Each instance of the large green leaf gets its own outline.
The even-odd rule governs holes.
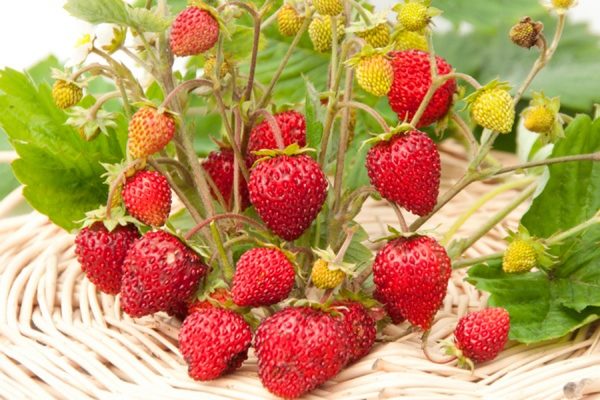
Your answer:
[[[21,183],[25,185],[24,193],[27,200],[34,208],[50,217],[53,222],[69,231],[77,226],[75,221],[82,219],[86,211],[96,208],[106,200],[107,188],[100,177],[104,171],[99,162],[115,163],[123,158],[123,150],[116,133],[111,131],[109,137],[102,135],[92,142],[85,142],[75,130],[65,125],[66,114],[55,106],[52,100],[50,87],[45,84],[36,87],[29,77],[12,69],[0,70],[0,107],[4,110],[0,115],[0,126],[7,134],[20,158],[13,163],[13,171]],[[121,120],[119,126],[119,136],[126,135],[125,123]]]
[[[116,24],[127,25],[129,21],[129,16],[127,11],[127,7],[123,0],[68,0],[64,7],[69,13],[75,17],[94,24],[105,23],[112,23]]]

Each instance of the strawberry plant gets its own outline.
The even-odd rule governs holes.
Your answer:
[[[401,0],[388,13],[375,13],[372,5],[356,0],[254,1],[147,1],[130,5],[120,0],[67,0],[65,9],[78,19],[109,28],[110,38],[89,34],[78,42],[77,55],[64,69],[54,71],[52,86],[10,69],[0,70],[0,124],[19,156],[12,166],[30,204],[64,229],[76,232],[76,254],[84,272],[99,291],[120,296],[122,310],[134,318],[162,312],[184,319],[178,341],[193,380],[213,380],[242,366],[252,344],[258,359],[259,375],[267,390],[290,399],[314,389],[368,353],[387,325],[405,323],[427,335],[445,298],[449,280],[456,269],[468,268],[465,280],[490,293],[489,308],[461,318],[448,351],[465,367],[496,358],[508,339],[530,343],[561,337],[600,318],[600,120],[565,110],[589,110],[595,94],[582,87],[579,96],[547,97],[540,89],[553,93],[572,77],[550,78],[573,1],[544,1],[545,6],[522,5],[531,16],[508,12],[494,22],[505,45],[498,54],[471,54],[471,59],[456,57],[456,43],[479,43],[486,30],[481,2]],[[520,189],[519,194],[466,238],[456,233],[488,199],[476,199],[452,224],[425,231],[424,225],[470,184],[485,181],[500,181],[498,191]],[[506,251],[472,259],[465,252],[522,203],[530,204],[517,230],[506,239]],[[387,203],[399,218],[387,237],[370,237],[355,219],[369,197]],[[467,164],[462,177],[448,189],[440,188],[442,165],[437,142],[452,135],[464,143]],[[432,21],[442,13],[460,14],[479,35],[437,36]],[[521,164],[501,165],[492,153],[511,132],[517,133]],[[505,53],[518,54],[514,75],[501,68]]]

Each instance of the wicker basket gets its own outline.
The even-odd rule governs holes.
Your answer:
[[[100,293],[84,277],[74,256],[73,238],[38,213],[10,217],[23,200],[19,189],[0,203],[0,373],[0,397],[10,399],[83,398],[122,399],[274,399],[263,387],[256,375],[256,359],[252,356],[237,373],[206,383],[195,382],[188,377],[186,366],[177,349],[178,321],[161,314],[134,320],[121,312],[118,298]],[[589,326],[566,338],[532,346],[510,343],[497,360],[478,367],[473,373],[448,365],[433,364],[425,359],[420,348],[420,334],[401,324],[385,333],[399,337],[395,342],[378,344],[369,356],[341,372],[337,377],[305,397],[309,399],[369,399],[392,398],[428,399],[454,398],[461,399],[539,399],[580,398],[600,390],[600,331]],[[486,298],[463,280],[463,272],[455,272],[444,305],[430,334],[430,343],[450,336],[458,318],[467,312],[485,306]],[[443,214],[430,222],[428,227],[435,227],[456,216],[475,199],[490,191],[495,183],[480,183],[471,186],[444,209]],[[507,228],[514,229],[523,206],[469,250],[468,255],[473,257],[501,250]],[[368,203],[359,219],[373,236],[383,233],[387,223],[394,223],[395,217],[386,204]],[[443,187],[450,185],[462,174],[465,164],[462,149],[455,144],[447,143],[442,146]],[[462,234],[477,227],[482,220],[513,198],[516,192],[507,192],[492,199],[473,218]],[[510,155],[496,154],[510,163]]]

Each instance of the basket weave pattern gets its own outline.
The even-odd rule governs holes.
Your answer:
[[[182,399],[274,399],[262,386],[256,374],[256,359],[252,356],[237,373],[206,383],[195,382],[188,377],[186,366],[177,349],[178,321],[162,314],[134,320],[120,311],[119,298],[100,293],[84,276],[74,254],[73,238],[38,213],[6,217],[23,200],[18,190],[0,203],[0,362],[0,398],[15,399],[25,398]],[[304,398],[309,399],[369,399],[392,398],[431,399],[449,398],[466,399],[543,399],[578,398],[584,393],[600,390],[597,380],[600,376],[600,330],[588,326],[569,337],[547,343],[529,346],[510,343],[497,360],[478,367],[473,374],[450,365],[433,364],[425,359],[420,348],[420,332],[413,332],[404,324],[387,329],[385,333],[395,340],[389,343],[379,343],[367,357],[346,369],[335,378]],[[448,288],[448,295],[433,327],[429,340],[434,356],[443,358],[434,342],[450,337],[458,318],[468,312],[485,306],[487,298],[463,280],[464,272],[455,272]],[[450,203],[425,228],[444,226],[493,187],[494,183],[478,183],[471,186]],[[525,207],[521,207],[467,252],[467,256],[474,257],[503,250],[507,229],[514,229]],[[358,219],[373,237],[384,234],[387,224],[395,224],[395,216],[384,203],[368,202]],[[458,179],[464,168],[463,150],[454,143],[442,145],[443,175],[442,191]],[[467,233],[513,198],[516,192],[505,192],[486,204],[459,233]],[[508,155],[496,154],[500,159],[511,161]]]

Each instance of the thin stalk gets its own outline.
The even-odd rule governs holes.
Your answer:
[[[562,163],[572,162],[587,161],[600,162],[600,151],[595,153],[583,154],[568,156],[552,158],[538,161],[529,162],[517,165],[510,166],[502,168],[496,171],[493,175],[499,175],[519,170],[525,169]]]
[[[460,115],[453,111],[452,110],[451,117],[452,121],[456,124],[464,138],[465,138],[470,148],[469,149],[471,153],[471,159],[475,158],[478,152],[478,148],[479,144],[473,133],[469,127],[466,123],[461,117]]]
[[[385,132],[390,132],[391,129],[383,117],[374,109],[367,105],[354,101],[347,101],[345,98],[343,102],[338,103],[338,109],[336,115],[342,110],[346,108],[352,108],[359,109],[366,112],[376,120],[383,130]]]
[[[350,5],[355,9],[363,20],[368,26],[372,25],[372,22],[369,15],[364,8],[357,1],[353,0],[347,0]]]
[[[193,184],[193,178],[188,169],[179,161],[175,159],[167,157],[157,157],[152,160],[159,164],[163,164],[175,166],[187,183],[191,185]]]
[[[447,81],[456,77],[456,74],[449,74],[445,75],[439,76],[433,80],[430,86],[413,117],[410,122],[410,126],[417,126],[421,118],[434,95],[437,90]]]
[[[350,111],[347,106],[342,114],[340,138],[338,145],[338,152],[336,164],[336,169],[334,185],[334,199],[333,208],[334,214],[338,212],[341,201],[343,181],[344,170],[346,154],[349,140],[349,127]],[[346,71],[344,93],[343,98],[344,102],[350,101],[352,96],[353,76],[353,70],[347,67]]]
[[[261,19],[260,15],[254,14],[254,21],[253,44],[250,65],[248,81],[244,95],[244,99],[248,100],[251,98],[254,82],[257,60],[261,28]]]
[[[121,97],[121,95],[120,91],[114,91],[105,94],[97,99],[95,104],[88,110],[88,115],[90,119],[95,119],[97,115],[98,112],[105,103],[110,100],[116,98]]]
[[[234,156],[234,188],[233,186],[234,202],[233,209],[234,213],[240,213],[242,206],[241,202],[240,167],[239,169],[240,160]],[[234,137],[237,147],[240,147],[241,141],[241,137],[243,130],[243,120],[241,114],[239,106],[233,109],[234,120],[235,124]]]
[[[112,78],[116,77],[117,73],[111,68],[98,63],[92,63],[76,71],[70,76],[70,80],[75,81],[83,74],[89,72],[93,72],[97,70],[102,71],[105,76]]]
[[[559,244],[566,239],[567,239],[580,233],[596,224],[600,224],[600,212],[590,219],[574,227],[559,234],[555,235],[551,237],[544,242],[549,246]]]
[[[395,213],[397,217],[401,230],[401,232],[405,233],[409,233],[409,229],[401,209],[398,205],[392,202],[389,202]]]
[[[210,224],[211,222],[224,219],[236,219],[241,221],[249,225],[253,226],[262,231],[264,231],[264,227],[256,221],[250,218],[243,215],[237,214],[228,213],[226,214],[221,214],[215,215],[201,222],[194,227],[189,231],[188,231],[184,237],[187,241],[192,237],[198,232]]]
[[[346,235],[346,239],[345,237],[344,241],[340,247],[333,262],[334,263],[339,263],[343,262],[346,253],[350,246],[354,235],[357,231],[359,227],[355,226],[352,228],[345,229]]]
[[[244,158],[240,149],[237,143],[236,143],[233,130],[227,119],[227,114],[226,110],[221,94],[219,90],[215,90],[213,93],[222,116],[224,126],[226,131],[235,156],[238,160],[238,165],[241,172],[244,178],[248,183],[249,179],[249,173],[245,163]]]
[[[192,90],[203,86],[212,88],[214,84],[210,81],[205,79],[193,79],[195,80],[190,80],[182,83],[176,87],[172,90],[170,92],[161,104],[161,108],[166,108],[174,99],[178,98],[180,92],[185,91],[186,93]]]
[[[229,261],[228,257],[224,248],[220,233],[214,220],[210,224],[210,228],[211,234],[216,245],[224,275],[224,277],[227,282],[231,282],[234,275],[234,269]]]
[[[139,37],[150,57],[156,66],[162,65],[158,57],[153,50],[152,46],[149,43],[142,32],[138,30],[134,30],[134,31]]]
[[[427,36],[426,34],[427,39],[429,58],[430,67],[431,81],[434,82],[438,75],[438,70],[436,57],[433,42],[433,38],[432,31],[428,30]]]
[[[488,255],[474,258],[462,259],[457,260],[452,263],[452,269],[459,269],[472,266],[478,264],[497,259],[502,258],[504,253],[502,252],[499,252]]]
[[[151,67],[134,53],[132,51],[125,47],[121,47],[120,50],[121,51],[129,57],[137,64],[141,66],[147,73],[152,74],[153,72]]]
[[[254,112],[258,115],[262,115],[267,122],[272,132],[276,143],[279,149],[282,150],[285,148],[285,144],[283,138],[281,130],[277,122],[271,113],[264,109],[259,109]]]

